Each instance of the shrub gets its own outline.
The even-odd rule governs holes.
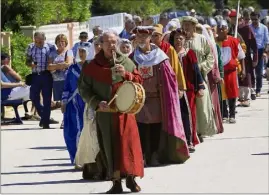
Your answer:
[[[17,73],[21,75],[24,80],[25,76],[31,73],[31,69],[26,65],[26,51],[28,44],[30,44],[32,42],[31,38],[27,37],[21,33],[19,32],[12,34],[11,39],[11,53],[12,59],[11,57],[12,63],[12,67]]]
[[[8,47],[4,46],[1,45],[1,53],[5,53],[8,54],[9,52]]]

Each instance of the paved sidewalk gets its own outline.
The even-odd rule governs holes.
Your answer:
[[[142,188],[142,193],[269,193],[268,181],[269,166],[268,123],[268,85],[264,85],[264,90],[261,98],[251,102],[251,107],[247,108],[237,108],[237,124],[224,124],[225,132],[210,138],[205,139],[205,142],[197,146],[196,151],[185,164],[154,168],[147,168],[143,179],[136,179]],[[62,194],[67,193],[97,193],[104,192],[110,188],[111,182],[89,182],[81,180],[82,176],[82,172],[75,172],[69,161],[63,137],[63,132],[59,128],[60,124],[51,126],[57,129],[45,130],[38,128],[38,121],[25,121],[23,125],[5,126],[1,126],[1,189],[2,193],[58,193]],[[62,116],[60,110],[52,111],[53,118],[62,121]]]

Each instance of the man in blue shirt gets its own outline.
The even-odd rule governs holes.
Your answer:
[[[269,41],[268,28],[260,22],[260,14],[256,12],[252,12],[250,16],[251,18],[252,23],[250,26],[253,31],[255,36],[258,49],[258,63],[255,69],[256,77],[256,97],[260,97],[260,94],[262,86],[262,82],[263,68],[264,58],[267,56],[266,51],[267,50],[268,50]]]
[[[134,20],[130,19],[127,19],[126,23],[125,21],[125,27],[124,29],[119,35],[120,38],[128,39],[130,38],[132,34],[132,30],[135,28],[135,24]]]
[[[30,98],[34,105],[37,110],[38,114],[41,118],[39,125],[45,129],[49,129],[51,109],[52,87],[53,80],[51,73],[47,70],[48,64],[48,60],[50,53],[56,50],[55,46],[50,44],[45,43],[45,34],[42,32],[36,32],[34,35],[35,43],[29,45],[27,49],[27,60],[26,62],[28,66],[32,68],[32,79],[30,91]],[[43,105],[41,105],[40,98],[40,93],[42,92],[43,101]]]

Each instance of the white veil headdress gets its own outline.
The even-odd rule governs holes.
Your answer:
[[[213,53],[214,59],[217,66],[218,68],[218,53],[216,44],[212,31],[210,30],[211,33],[209,34],[205,26],[206,25],[201,25],[202,31],[202,33],[205,37],[208,42]]]
[[[92,59],[92,55],[94,59],[94,54],[91,48],[93,47],[94,49],[94,45],[93,43],[90,47],[88,46],[82,45],[78,47],[76,56],[75,61],[76,62],[78,63],[82,61],[81,60],[79,54],[79,50],[82,49],[86,51],[86,60],[90,60]]]
[[[82,61],[81,60],[79,56],[79,50],[82,49],[85,51],[86,51],[86,60],[90,60],[89,59],[91,55],[90,54],[90,49],[92,46],[89,47],[89,46],[82,45],[78,47],[77,52],[76,58],[75,61],[76,62],[78,63]]]
[[[129,56],[133,51],[133,49],[132,42],[127,39],[123,39],[125,38],[121,39],[118,41],[117,47],[116,47],[118,52],[124,55],[125,55]],[[127,54],[123,54],[120,50],[121,43],[122,44],[128,44],[130,47],[131,48],[129,53]]]

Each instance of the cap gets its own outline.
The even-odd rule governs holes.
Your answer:
[[[233,9],[233,11],[232,9],[229,15],[229,17],[236,17],[237,15],[237,11]]]
[[[183,16],[182,18],[182,22],[191,22],[195,24],[198,24],[198,20],[194,17],[190,16]]]
[[[192,8],[190,12],[192,13],[194,13],[197,12],[193,9]]]
[[[157,33],[161,35],[163,34],[163,25],[161,24],[157,24],[155,25],[154,26],[154,32],[152,33]]]
[[[155,30],[153,26],[137,26],[133,31],[134,35],[135,34],[139,33],[152,34],[154,30]]]

